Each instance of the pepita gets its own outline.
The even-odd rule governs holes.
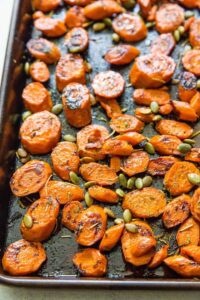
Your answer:
[[[129,223],[132,219],[132,215],[130,210],[129,209],[125,209],[123,213],[123,218],[125,222],[125,223]]]
[[[104,211],[108,216],[112,218],[116,218],[116,216],[114,212],[110,209],[106,207],[104,207]]]
[[[190,144],[186,143],[182,143],[178,146],[177,150],[184,154],[190,151],[192,147],[191,146]]]
[[[155,155],[155,150],[153,145],[151,143],[147,142],[144,147],[145,151],[148,153],[153,155],[154,153]]]
[[[26,214],[23,219],[23,222],[26,228],[30,228],[28,229],[32,228],[33,224],[33,220],[31,216]]]
[[[196,185],[200,184],[200,175],[199,175],[195,173],[190,173],[189,175],[188,173],[188,178],[190,182],[191,183],[195,185]]]
[[[127,223],[126,225],[125,223],[126,230],[129,232],[133,233],[137,233],[138,232],[138,228],[135,224]]]
[[[122,173],[121,174],[120,173],[118,177],[119,183],[120,185],[125,188],[127,187],[127,180],[126,176]]]
[[[93,25],[93,29],[95,32],[99,32],[105,29],[106,26],[105,23],[102,22],[98,22]]]
[[[93,200],[90,196],[88,192],[86,192],[85,197],[84,197],[86,205],[89,207],[93,204]]]
[[[51,112],[56,115],[58,115],[62,112],[63,108],[62,104],[57,104],[53,106]]]
[[[75,172],[71,171],[70,172],[69,174],[71,182],[77,185],[79,184],[80,179]]]
[[[148,187],[152,184],[153,180],[151,176],[146,176],[142,179],[143,183],[143,187]]]
[[[138,189],[142,189],[143,187],[143,180],[141,178],[137,178],[135,181],[135,187]]]
[[[63,136],[63,139],[66,141],[71,142],[75,142],[76,141],[76,137],[72,135],[68,134],[67,134]]]
[[[159,106],[157,102],[156,101],[152,101],[154,102],[151,102],[150,106],[151,112],[156,113],[158,113],[159,109]]]

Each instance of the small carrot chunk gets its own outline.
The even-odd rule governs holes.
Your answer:
[[[110,159],[110,168],[113,169],[116,173],[120,171],[121,164],[121,160],[120,157],[114,156],[113,155]]]
[[[190,137],[192,135],[193,131],[192,127],[191,127],[187,124],[183,122],[179,122],[174,120],[169,120],[165,119],[158,122],[157,122],[156,126],[156,130],[162,135],[173,135],[181,139],[186,139]]]
[[[196,47],[200,47],[200,21],[199,19],[195,19],[191,24],[189,34],[189,39],[191,46]]]
[[[135,132],[129,132],[122,134],[115,137],[116,139],[121,140],[127,141],[129,143],[133,146],[135,146],[146,140],[146,137],[143,135],[139,133]]]
[[[147,172],[148,173],[153,176],[164,176],[166,173],[171,167],[175,162],[179,161],[178,159],[172,156],[160,156],[160,157],[153,159],[151,159],[148,165]]]
[[[112,138],[113,139],[108,139],[103,143],[102,148],[102,152],[105,154],[120,156],[126,156],[130,155],[133,151],[133,149],[132,147],[127,141],[119,140]]]
[[[182,224],[178,230],[176,237],[177,241],[179,247],[190,245],[198,245],[200,236],[200,231],[199,224],[191,217],[190,217]]]
[[[123,12],[125,10],[116,2],[118,1],[108,0],[98,0],[88,5],[84,8],[84,15],[88,18],[92,20],[101,20],[105,18],[110,17],[114,14],[118,14]]]
[[[87,22],[87,19],[84,14],[84,9],[81,7],[74,5],[76,6],[72,6],[67,12],[65,18],[65,23],[68,28],[81,27]]]
[[[50,77],[50,73],[48,68],[46,64],[44,62],[40,61],[36,61],[32,63],[30,67],[30,75],[34,81],[40,82],[42,83],[48,81]]]
[[[152,269],[158,267],[164,260],[168,255],[168,253],[169,245],[165,245],[156,252],[152,260],[148,266],[148,268]]]
[[[52,38],[60,37],[66,33],[67,29],[63,21],[58,19],[52,18],[45,16],[46,17],[42,17],[35,20],[34,23],[35,28],[40,31],[46,36]]]
[[[148,106],[153,102],[157,102],[160,106],[163,105],[168,104],[170,101],[170,96],[168,92],[161,89],[135,89],[133,95],[133,100],[136,104]]]
[[[108,117],[111,118],[116,114],[121,114],[122,112],[120,106],[116,100],[114,99],[109,99],[109,101],[106,99],[98,97],[98,100],[103,109],[105,110]]]
[[[96,200],[100,202],[109,203],[118,203],[118,196],[115,192],[111,190],[100,186],[94,185],[95,186],[91,186],[88,190],[90,196]]]
[[[104,58],[108,63],[116,65],[121,65],[128,64],[137,57],[140,53],[140,52],[136,47],[129,45],[121,45],[113,47],[107,51],[104,57]]]
[[[105,234],[104,235],[99,246],[99,250],[102,252],[107,251],[109,251],[116,246],[116,245],[120,239],[124,229],[124,223],[121,224],[112,226],[106,230]]]
[[[167,266],[172,269],[177,273],[184,277],[200,277],[200,264],[197,263],[181,255],[176,255],[166,258],[164,261]]]
[[[111,120],[110,123],[110,127],[114,130],[119,133],[125,133],[133,131],[139,132],[143,130],[144,124],[143,122],[139,120],[135,117],[131,115],[125,114],[115,114]]]
[[[146,152],[142,151],[138,151],[131,154],[131,155],[121,161],[121,170],[129,176],[132,176],[137,174],[142,173],[146,171],[149,163],[149,156]]]
[[[195,122],[197,120],[198,116],[196,113],[196,111],[194,109],[189,103],[180,101],[172,101],[172,105],[176,114],[177,114],[179,119],[182,120],[186,121]]]
[[[66,227],[72,231],[74,231],[78,228],[78,224],[77,219],[78,215],[83,211],[83,205],[78,201],[74,201],[66,204],[65,205],[62,212],[62,224]]]

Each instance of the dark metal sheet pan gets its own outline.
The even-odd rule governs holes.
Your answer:
[[[25,58],[25,44],[31,35],[37,36],[37,32],[32,32],[30,20],[31,5],[31,1],[15,0],[13,10],[8,43],[2,80],[0,99],[0,200],[0,251],[1,257],[6,246],[10,243],[21,238],[19,230],[20,221],[24,211],[18,204],[17,199],[11,195],[8,182],[11,174],[16,167],[15,154],[18,144],[18,132],[19,122],[17,122],[19,116],[22,111],[21,100],[21,92],[26,81],[23,69],[23,65]],[[75,287],[124,288],[149,288],[153,289],[158,288],[169,289],[200,289],[200,281],[193,279],[179,279],[176,274],[162,267],[155,272],[142,268],[138,270],[124,264],[121,252],[119,248],[113,251],[109,256],[109,269],[108,276],[102,279],[96,278],[82,278],[77,275],[71,261],[71,257],[79,248],[77,244],[72,240],[68,242],[64,239],[60,238],[65,229],[58,226],[56,232],[50,240],[45,243],[45,247],[47,251],[48,261],[36,275],[27,277],[15,277],[4,274],[0,266],[0,282],[14,285],[56,287],[60,286],[71,287]],[[102,56],[106,49],[111,46],[110,32],[104,31],[96,36],[90,30],[90,47],[85,56],[92,64],[95,73],[106,69],[109,67],[102,58]],[[134,106],[131,100],[132,87],[128,85],[120,103],[122,107],[127,107],[130,114]],[[47,87],[54,92],[52,96],[55,103],[59,101],[59,95],[55,90],[55,83],[52,77]],[[130,66],[120,69],[115,67],[113,70],[119,70],[127,81]],[[99,115],[99,108],[93,108],[94,123],[106,124],[98,121]],[[142,53],[148,53],[148,46],[145,41],[136,45],[141,49]],[[65,131],[73,132],[73,129],[67,125],[63,115],[60,117]],[[151,225],[156,227],[159,233],[162,228],[160,221],[152,220]],[[176,247],[174,238],[176,233],[171,232],[171,245],[173,251]],[[156,31],[150,31],[148,39],[153,40]],[[176,61],[180,59],[179,55],[179,51],[176,50],[173,55]],[[151,128],[147,127],[145,134],[153,135],[154,133]],[[171,93],[174,97],[176,92],[172,86]],[[40,158],[48,161],[48,157],[44,156]],[[62,8],[56,14],[63,14]],[[102,110],[99,117],[105,117]],[[154,185],[159,186],[161,182],[157,181]],[[62,53],[67,52],[61,46]],[[62,44],[62,38],[57,42]],[[116,208],[117,213],[120,208]],[[179,49],[184,47],[180,45]],[[97,47],[99,51],[95,51]]]

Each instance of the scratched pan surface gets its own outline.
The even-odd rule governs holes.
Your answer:
[[[2,200],[0,204],[0,237],[1,255],[6,247],[11,243],[21,238],[19,227],[23,216],[30,202],[26,199],[19,199],[8,193],[8,181],[11,173],[21,165],[15,158],[15,151],[19,145],[17,138],[20,121],[20,114],[23,110],[21,104],[21,91],[25,83],[31,82],[29,78],[24,78],[23,71],[23,62],[32,60],[25,50],[25,42],[31,37],[40,37],[41,33],[33,29],[28,13],[30,13],[30,3],[23,4],[24,1],[16,1],[13,16],[13,23],[10,36],[1,94],[1,133],[0,168],[1,184],[0,184]],[[1,274],[0,279],[6,282],[14,284],[45,285],[75,285],[90,286],[94,285],[130,287],[153,287],[157,286],[179,288],[188,287],[199,288],[200,284],[195,280],[188,280],[178,279],[176,274],[166,267],[161,266],[155,270],[150,270],[145,267],[135,268],[124,261],[120,245],[107,254],[108,260],[108,271],[106,277],[100,280],[92,279],[81,279],[72,263],[72,256],[82,248],[75,242],[74,234],[62,226],[59,217],[57,227],[49,240],[44,243],[48,259],[36,275],[28,278],[16,278]],[[89,32],[90,39],[89,48],[82,56],[91,64],[93,71],[87,75],[87,85],[91,90],[91,80],[96,73],[110,69],[120,72],[126,81],[126,88],[124,94],[119,100],[121,107],[127,110],[126,113],[133,114],[134,105],[132,99],[133,88],[129,85],[128,75],[132,64],[122,67],[112,67],[102,58],[106,51],[112,46],[112,30],[108,29],[96,34],[90,27]],[[158,241],[157,246],[159,248],[166,243],[170,244],[169,252],[172,254],[177,252],[176,235],[176,230],[167,230],[163,228],[161,218],[147,220],[153,229]],[[110,129],[108,125],[108,118],[98,104],[92,108],[92,123],[106,126]],[[61,95],[57,92],[54,78],[55,66],[50,66],[51,80],[45,85],[51,92],[54,104],[61,103]],[[141,50],[141,54],[149,53],[149,47],[151,43],[158,34],[154,29],[149,31],[148,38],[141,42],[134,44]],[[186,40],[182,38],[172,55],[179,66],[173,78],[178,78],[181,71],[180,60],[184,45]],[[62,123],[62,134],[76,134],[77,130],[69,126],[62,112],[59,116]],[[115,212],[117,217],[122,217],[122,210],[120,204],[113,206],[105,205]],[[61,50],[62,54],[68,53],[62,38],[54,40]],[[144,134],[150,138],[156,132],[151,124],[145,127]],[[53,18],[63,18],[67,8],[63,6],[55,12]],[[176,99],[177,86],[169,86],[172,99]],[[152,186],[163,188],[160,178],[155,178]],[[49,155],[33,157],[51,163]],[[37,199],[39,195],[32,195],[31,200]],[[54,174],[52,179],[60,179]],[[166,192],[167,200],[171,199]],[[114,223],[109,220],[108,226]],[[117,183],[113,188],[118,188]],[[138,11],[137,5],[134,10]],[[81,185],[85,184],[82,180]]]

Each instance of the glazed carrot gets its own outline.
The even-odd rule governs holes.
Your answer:
[[[181,139],[186,139],[190,137],[192,135],[193,131],[192,127],[191,127],[187,124],[183,122],[179,122],[174,120],[169,120],[165,119],[158,122],[157,122],[156,126],[156,130],[162,135],[173,135]]]
[[[74,255],[73,260],[74,265],[76,266],[78,270],[83,276],[94,277],[100,277],[104,275],[107,271],[107,258],[103,255],[101,254],[99,250],[92,248],[87,248],[89,249],[84,249],[83,251],[78,253]]]
[[[102,160],[106,157],[105,156],[102,151],[102,146],[105,140],[109,135],[107,128],[101,125],[89,125],[81,129],[77,134],[77,145],[80,157],[90,157],[94,159],[95,160]]]
[[[158,267],[164,260],[168,255],[168,253],[169,245],[165,245],[156,252],[153,258],[148,266],[148,268],[152,269]]]
[[[32,242],[40,242],[48,239],[52,232],[56,224],[56,219],[59,213],[59,205],[57,201],[55,199],[47,197],[48,198],[42,198],[38,200],[31,204],[31,205],[28,209],[21,223],[20,230],[23,237],[25,239]],[[26,224],[26,218],[30,218],[31,221],[32,219],[32,227],[31,224]]]
[[[91,121],[91,111],[90,94],[88,89],[86,86],[79,83],[70,83],[63,89],[62,100],[63,106],[66,117],[69,124],[77,128],[79,128],[88,125]]]
[[[130,74],[130,80],[133,86],[137,88],[156,88],[160,87],[166,83],[171,79],[173,74],[175,70],[175,65],[176,67],[174,60],[170,57],[160,53],[158,54],[154,54],[144,55],[137,58],[136,59],[131,69]]]
[[[181,155],[180,151],[178,150],[177,149],[180,144],[181,144],[181,140],[178,138],[174,136],[170,135],[154,135],[150,140],[150,142],[154,147],[156,151],[157,152],[162,155]]]
[[[35,20],[42,17],[45,17],[45,14],[41,11],[37,10],[39,11],[35,11],[32,15],[32,19]]]
[[[106,53],[104,57],[104,58],[108,63],[116,65],[121,65],[128,64],[133,60],[140,54],[140,50],[139,50],[135,47],[130,45],[126,45],[124,44],[122,45],[116,46],[109,49]]]
[[[147,107],[137,107],[135,110],[135,116],[141,121],[145,123],[149,123],[154,121],[153,120],[155,116],[156,115],[150,112],[149,114],[149,108]]]
[[[167,4],[162,4],[156,13],[156,29],[161,33],[166,33],[175,31],[184,21],[184,10],[179,5],[171,3],[165,3]]]
[[[187,195],[184,194],[174,199],[168,203],[164,210],[162,217],[163,222],[166,228],[171,228],[176,226],[182,223],[188,218],[190,213],[190,209],[191,197]]]
[[[150,23],[151,22],[155,21],[156,15],[157,9],[158,11],[158,6],[157,5],[153,5],[148,14],[147,19]],[[144,0],[143,0],[141,1],[146,1]]]
[[[200,5],[199,0],[178,0],[180,3],[181,4],[188,8],[194,8],[198,7],[199,9]]]
[[[147,29],[145,24],[143,20],[136,14],[133,14],[123,13],[113,19],[112,25],[113,29],[121,38],[127,42],[136,42],[144,39],[147,35]]]
[[[44,62],[40,61],[34,61],[30,66],[30,75],[33,80],[39,82],[43,83],[44,82],[48,81],[50,77],[50,73],[47,66]]]
[[[139,132],[143,130],[144,124],[143,122],[139,120],[135,117],[131,115],[125,114],[115,114],[111,120],[110,123],[110,127],[114,130],[119,133],[125,133],[134,131]]]
[[[121,165],[121,161],[120,157],[114,156],[113,155],[110,159],[110,168],[114,170],[116,173],[120,171]]]
[[[45,36],[53,38],[59,37],[65,34],[67,30],[67,29],[63,21],[59,19],[51,18],[46,16],[44,17],[38,18],[34,23],[35,28],[43,33]]]
[[[160,35],[151,43],[151,47],[150,49],[151,53],[155,53],[155,54],[159,53],[161,54],[170,55],[174,48],[175,48],[176,44],[175,40],[172,34],[170,33],[164,33]]]
[[[21,126],[20,131],[20,135],[21,141],[25,149],[26,149],[32,154],[44,154],[49,152],[55,147],[58,142],[60,138],[61,132],[61,124],[57,116],[47,111],[43,111],[34,114],[30,116],[25,120]]]
[[[192,23],[190,27],[189,38],[190,43],[192,47],[200,47],[200,21],[199,19],[195,19]]]
[[[142,151],[138,151],[131,154],[131,155],[126,158],[122,160],[121,165],[121,170],[129,176],[133,176],[133,175],[145,172],[147,169],[149,161],[149,156],[146,152]]]
[[[118,198],[117,194],[113,191],[111,190],[100,186],[94,185],[95,186],[91,186],[88,190],[90,196],[96,200],[100,202],[111,203],[118,203]]]
[[[200,236],[200,232],[199,225],[192,217],[190,217],[182,224],[181,225],[178,231],[176,236],[177,242],[179,247],[190,245],[198,245]]]
[[[159,107],[159,113],[162,115],[169,115],[173,110],[173,106],[170,104],[166,104]]]
[[[69,5],[85,6],[91,3],[92,2],[94,1],[92,0],[64,0],[65,3]]]
[[[99,97],[98,96],[98,100],[103,109],[105,110],[108,117],[111,118],[115,115],[113,114],[121,114],[122,112],[120,107],[118,103],[115,99],[109,99],[109,101],[106,99]]]
[[[89,37],[87,32],[84,28],[80,27],[75,27],[68,32],[65,37],[65,44],[70,52],[74,53],[77,52],[81,52],[85,51],[88,47],[89,43]]]
[[[184,24],[184,28],[185,32],[188,32],[189,31],[192,24],[195,20],[195,16],[193,16],[185,20]]]
[[[116,246],[116,245],[120,239],[123,232],[124,227],[124,223],[121,224],[112,226],[106,230],[106,231],[103,237],[99,246],[99,250],[102,252],[107,251],[109,251]]]
[[[52,64],[56,62],[60,59],[61,54],[59,49],[54,43],[47,40],[48,39],[41,38],[37,38],[39,39],[32,39],[28,41],[27,46],[28,50],[33,57],[41,60],[48,64]]]
[[[146,18],[147,18],[154,2],[155,1],[149,0],[139,0],[137,1],[140,7],[141,12],[143,17]]]
[[[46,184],[40,191],[40,198],[51,197],[55,199],[61,204],[71,203],[73,201],[79,201],[83,200],[84,196],[84,194],[83,189],[76,185],[66,182],[59,181],[55,180],[51,180],[46,183]]]
[[[190,102],[191,98],[195,95],[197,91],[196,87],[196,83],[197,79],[195,75],[189,72],[183,72],[181,75],[180,82],[178,86],[178,94],[179,98],[181,101]]]
[[[107,216],[102,207],[96,205],[92,205],[87,209],[82,211],[77,217],[77,222],[76,239],[77,243],[82,245],[85,246],[90,246],[94,244],[101,239],[104,235],[106,229],[107,221]]]
[[[175,112],[180,120],[188,121],[193,122],[195,122],[197,120],[198,116],[195,111],[194,109],[189,103],[180,101],[174,101],[176,100],[172,101],[172,105],[173,107]]]
[[[195,162],[200,163],[200,148],[192,148],[191,151],[186,154],[185,159],[187,161]]]
[[[151,159],[148,165],[147,172],[148,173],[153,176],[162,176],[166,174],[166,173],[171,167],[175,162],[179,161],[178,159],[172,156],[160,156],[160,157],[153,159]]]
[[[84,8],[84,15],[88,18],[92,20],[100,20],[105,18],[110,17],[114,14],[118,14],[124,11],[124,10],[116,1],[110,0],[98,0],[88,5]]]
[[[23,89],[22,98],[25,106],[29,111],[34,112],[40,112],[45,110],[50,111],[53,105],[52,100],[50,94],[46,88],[44,87],[42,83],[37,82],[33,82],[31,83],[30,83]]]
[[[171,195],[176,196],[183,194],[181,193],[186,193],[190,191],[193,187],[194,185],[190,182],[188,178],[188,174],[193,173],[200,175],[200,172],[194,164],[189,162],[184,162],[180,161],[182,162],[177,162],[173,164],[173,165],[165,175],[164,179],[164,183],[165,187],[170,193]]]
[[[79,159],[77,147],[75,143],[65,141],[58,143],[58,144],[53,150],[51,154],[51,157],[54,170],[58,176],[64,180],[70,180],[70,173],[71,171],[77,173],[78,171],[80,159]]]
[[[183,247],[181,249],[181,255],[192,258],[192,259],[198,263],[200,263],[200,247],[195,245],[191,245]]]
[[[88,21],[84,15],[84,9],[82,7],[76,6],[72,6],[67,12],[65,18],[65,23],[68,28],[81,27]]]
[[[200,221],[200,209],[199,205],[200,193],[200,188],[196,189],[192,197],[191,206],[191,212],[194,218],[198,221]]]
[[[39,192],[44,186],[47,181],[52,174],[52,172],[51,168],[49,164],[43,161],[35,160],[31,160],[24,165],[17,169],[12,176],[10,181],[10,185],[12,192],[15,196],[22,197],[31,194]]]
[[[196,48],[198,49],[193,49],[186,52],[182,59],[182,62],[185,69],[190,72],[197,76],[200,76],[199,64],[200,58],[200,49]]]
[[[124,208],[122,209],[129,209],[132,213],[134,217],[145,218],[157,217],[161,214],[162,214],[166,205],[166,200],[165,195],[162,191],[157,189],[153,187],[146,187],[141,190],[137,190],[127,193],[124,198],[122,207]]]
[[[200,116],[200,92],[198,92],[191,98],[190,103],[191,107],[193,108],[198,116]]]
[[[117,182],[118,179],[116,174],[114,170],[110,168],[106,165],[102,165],[97,163],[87,163],[89,164],[85,164],[81,165],[80,170],[80,172],[85,181],[93,181],[97,184],[104,186],[109,185],[111,185]]]
[[[177,273],[184,277],[200,277],[200,265],[192,260],[191,260],[180,255],[175,255],[167,258],[164,261],[167,266],[172,269]]]
[[[74,231],[78,228],[78,224],[77,219],[78,215],[83,211],[83,205],[78,201],[74,201],[66,204],[65,205],[62,212],[62,224],[66,227],[72,231]]]
[[[94,92],[97,96],[102,97],[107,99],[111,99],[119,97],[123,93],[125,86],[125,82],[123,78],[118,72],[110,71],[104,71],[106,72],[101,72],[96,75],[93,80],[92,85]]]
[[[168,92],[161,89],[135,89],[133,95],[133,100],[136,104],[150,106],[151,103],[153,102],[157,102],[160,106],[163,105],[168,104],[170,101],[170,96]]]
[[[31,242],[31,243],[23,239],[21,239],[9,245],[6,250],[3,257],[2,262],[3,267],[4,271],[5,271],[14,276],[27,275],[35,272],[38,271],[41,266],[46,259],[46,254],[44,249],[41,243],[36,243]]]
[[[34,8],[35,9],[40,10],[44,12],[48,12],[53,10],[57,8],[61,3],[61,1],[59,0],[32,0],[32,4]]]
[[[126,141],[120,140],[118,140],[114,138],[110,138],[105,141],[102,146],[102,151],[104,154],[111,155],[122,156],[126,156],[130,155],[133,151],[133,149],[131,145]]]
[[[139,133],[135,132],[128,132],[123,134],[122,134],[115,137],[116,139],[126,141],[132,145],[133,146],[135,146],[146,140],[146,137],[143,135]]]

